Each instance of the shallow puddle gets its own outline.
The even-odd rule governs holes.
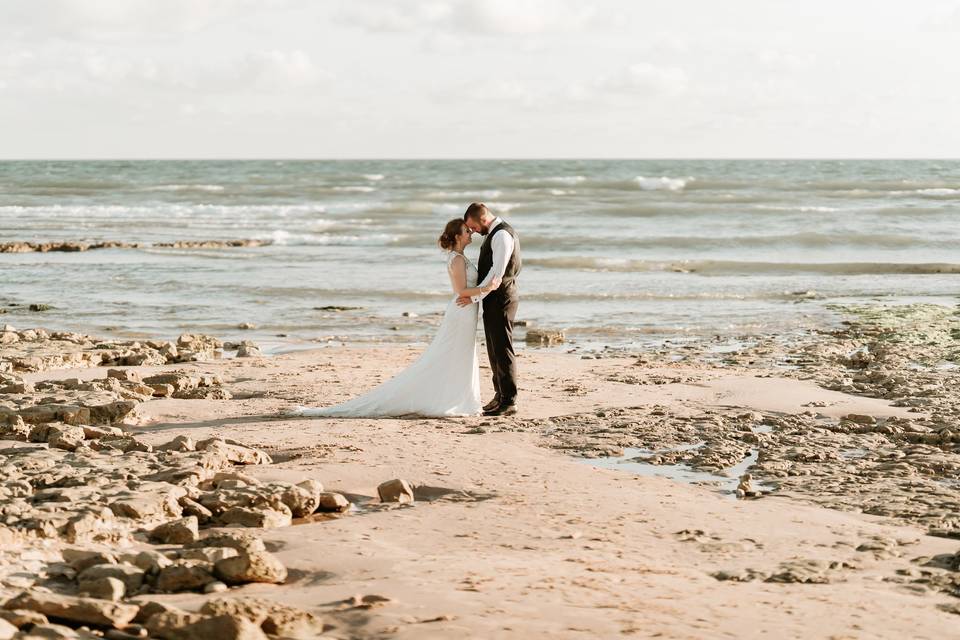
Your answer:
[[[691,450],[701,447],[702,443],[666,449],[655,450],[636,448],[624,448],[624,455],[617,457],[583,459],[585,463],[602,468],[628,472],[647,477],[660,477],[683,483],[712,487],[733,498],[740,478],[757,460],[759,453],[758,449],[754,449],[738,464],[723,470],[722,474],[718,474],[696,470],[685,464],[661,465],[638,461],[637,458],[677,451]],[[753,481],[754,490],[769,490],[773,488]]]

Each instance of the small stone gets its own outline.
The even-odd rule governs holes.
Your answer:
[[[224,559],[216,563],[214,567],[214,572],[220,579],[229,584],[239,584],[252,582],[273,583],[283,583],[287,577],[287,571],[283,564],[272,553],[264,552],[243,553],[236,557]]]
[[[189,436],[181,435],[176,437],[172,440],[164,444],[157,446],[155,450],[162,451],[170,451],[187,452],[196,450],[196,446],[193,440]]]
[[[318,511],[341,512],[346,511],[350,508],[351,504],[344,496],[338,493],[328,492],[323,492],[318,495],[319,503]]]
[[[529,329],[526,334],[525,341],[527,344],[543,346],[550,346],[563,343],[565,339],[564,331],[541,329]]]
[[[401,479],[393,479],[379,485],[377,489],[381,502],[390,502],[407,503],[414,502],[415,499],[413,490],[405,480]]]
[[[207,594],[224,592],[229,589],[228,585],[223,582],[219,581],[212,581],[204,586],[203,592]]]
[[[258,357],[263,355],[258,345],[249,341],[244,341],[240,343],[237,353],[237,357],[245,358],[246,357]]]

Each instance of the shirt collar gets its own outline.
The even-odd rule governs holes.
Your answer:
[[[503,222],[501,218],[498,215],[491,224],[488,231],[488,234],[499,225]]]

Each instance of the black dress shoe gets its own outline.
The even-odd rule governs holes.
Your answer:
[[[499,396],[495,398],[482,407],[483,412],[489,411],[499,406],[500,402]]]
[[[507,416],[516,414],[518,410],[516,404],[508,404],[506,405],[499,405],[493,409],[482,412],[484,416]]]

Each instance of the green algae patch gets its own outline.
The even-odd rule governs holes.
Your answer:
[[[854,305],[827,305],[830,309],[844,315],[850,324],[857,326],[877,340],[923,348],[925,356],[952,361],[960,360],[960,305],[951,306],[923,303],[900,305],[882,305],[876,304]]]

